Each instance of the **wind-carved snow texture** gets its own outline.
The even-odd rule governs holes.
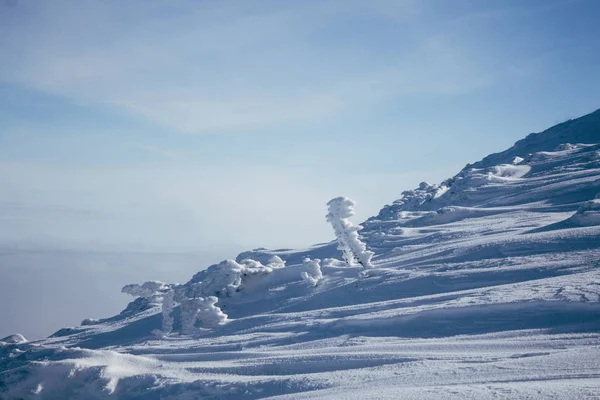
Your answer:
[[[342,251],[345,260],[348,266],[356,265],[356,261],[365,268],[372,268],[371,259],[374,253],[366,249],[366,245],[359,239],[358,231],[363,227],[359,225],[354,225],[347,219],[355,215],[354,208],[355,204],[353,200],[345,197],[338,197],[331,200],[327,203],[329,212],[326,216],[327,221],[332,225],[339,244],[338,249]]]
[[[179,285],[156,282],[127,286],[126,292],[138,296],[121,314],[106,319],[88,319],[85,325],[62,329],[47,339],[30,342],[16,335],[0,340],[0,399],[253,399],[257,398],[300,399],[376,398],[381,399],[597,399],[600,390],[600,225],[597,221],[600,186],[600,111],[524,138],[509,149],[469,165],[453,177],[437,185],[423,183],[363,223],[360,238],[374,253],[369,270],[342,261],[338,240],[302,249],[256,249],[197,273],[189,282]]]

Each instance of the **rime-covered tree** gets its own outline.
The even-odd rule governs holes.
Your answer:
[[[308,282],[313,286],[316,286],[323,276],[320,266],[320,259],[316,259],[312,260],[306,257],[303,262],[303,266],[306,270],[301,273],[302,279]]]
[[[214,328],[225,323],[228,317],[216,304],[220,298],[230,297],[243,288],[243,282],[271,273],[275,269],[284,268],[285,263],[280,257],[272,256],[267,265],[251,259],[246,259],[239,262],[232,260],[226,260],[196,275],[198,279],[185,285],[171,285],[156,281],[148,281],[141,285],[137,284],[126,285],[122,288],[122,292],[139,298],[135,301],[143,302],[144,309],[157,306],[162,306],[162,330],[156,333],[163,334],[169,334],[173,329],[174,318],[173,313],[174,308],[179,304],[180,312],[180,333],[185,334],[192,334],[197,332],[196,325],[206,328]],[[313,279],[320,279],[319,275],[313,267],[311,271]]]
[[[327,221],[331,223],[338,241],[338,249],[342,251],[345,260],[347,265],[351,266],[357,263],[361,265],[365,268],[372,268],[371,259],[374,253],[366,249],[365,243],[361,242],[358,235],[358,231],[363,227],[359,225],[353,225],[348,218],[354,215],[354,201],[346,197],[338,197],[331,200],[327,203],[328,207]]]
[[[227,315],[222,312],[220,308],[214,305],[218,302],[218,298],[214,296],[210,296],[205,298],[200,297],[194,298],[182,299],[180,304],[181,326],[181,334],[193,334],[198,331],[195,326],[197,321],[200,320],[202,328],[213,328],[224,323],[227,319]]]
[[[165,334],[169,334],[172,330],[174,319],[172,313],[175,305],[174,300],[174,291],[171,289],[164,293],[163,297],[162,308],[162,319],[163,317],[162,326],[162,332]]]
[[[141,285],[135,284],[130,284],[123,287],[121,291],[123,293],[128,294],[134,297],[139,297],[147,299],[150,303],[154,303],[159,301],[162,296],[162,292],[168,288],[168,285],[162,282],[158,281],[148,281]]]

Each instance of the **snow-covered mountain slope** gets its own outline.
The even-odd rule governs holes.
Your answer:
[[[305,250],[253,250],[196,274],[186,285],[153,284],[128,286],[124,291],[140,296],[118,316],[102,320],[86,320],[82,326],[64,329],[44,340],[31,343],[16,335],[0,340],[0,398],[5,399],[106,399],[295,398],[485,399],[492,398],[567,399],[598,398],[600,387],[600,198],[600,111],[527,137],[506,151],[486,157],[438,185],[422,184],[364,223],[361,238],[374,253],[372,270],[345,264],[335,242],[317,245]],[[185,300],[194,299],[201,310],[200,327],[189,326]],[[161,310],[171,292],[173,332],[166,334]]]

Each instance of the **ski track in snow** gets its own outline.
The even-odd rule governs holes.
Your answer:
[[[422,185],[362,224],[361,238],[374,253],[372,270],[326,262],[328,258],[342,259],[335,242],[300,250],[254,250],[238,255],[238,262],[247,257],[265,263],[276,254],[287,264],[268,273],[246,276],[233,294],[219,296],[218,306],[230,317],[225,324],[190,335],[171,334],[160,338],[154,332],[162,323],[160,306],[133,302],[121,315],[62,330],[47,339],[29,343],[16,334],[0,342],[0,399],[158,399],[243,398],[326,399],[355,398],[400,399],[600,399],[600,208],[594,199],[600,191],[600,145],[566,145],[569,139],[600,137],[600,111],[528,137],[511,148],[472,165],[441,185]],[[317,282],[302,278],[307,258],[326,260],[321,264],[322,277]],[[580,131],[595,128],[596,135]]]

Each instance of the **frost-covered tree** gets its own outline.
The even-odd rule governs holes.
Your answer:
[[[320,266],[320,259],[316,259],[312,260],[308,258],[305,258],[303,264],[303,266],[306,270],[301,273],[302,279],[309,282],[312,286],[316,286],[323,276]]]
[[[174,285],[169,285],[159,281],[148,281],[141,285],[135,284],[130,284],[123,287],[121,291],[124,293],[139,298],[135,301],[143,300],[146,307],[161,305],[162,309],[162,315],[163,319],[162,326],[162,333],[167,334],[171,332],[173,324],[173,319],[172,312],[175,305],[174,302]],[[84,323],[89,324],[94,322],[85,320]]]
[[[374,253],[370,251],[366,250],[366,245],[359,240],[358,231],[363,227],[359,225],[353,225],[348,218],[354,215],[354,201],[346,197],[338,197],[331,200],[327,203],[328,207],[327,221],[331,223],[338,241],[338,249],[342,251],[344,259],[349,266],[353,266],[357,262],[365,268],[372,268],[371,259]]]
[[[141,285],[135,284],[130,284],[123,287],[122,292],[138,298],[135,302],[143,301],[144,308],[161,305],[162,309],[162,329],[159,333],[167,334],[172,331],[173,321],[172,311],[175,306],[174,299],[176,285],[169,285],[159,281],[148,281]],[[94,320],[84,320],[82,324],[93,324]]]
[[[174,300],[174,291],[171,289],[164,293],[163,297],[162,308],[162,319],[163,317],[162,326],[162,332],[165,334],[169,334],[172,330],[174,320],[172,314],[175,305]]]
[[[257,261],[250,259],[246,259],[238,263],[234,260],[225,260],[218,264],[212,266],[206,270],[199,273],[192,279],[197,281],[189,288],[189,297],[205,297],[209,296],[228,297],[237,291],[241,290],[245,280],[252,279],[252,277],[268,274],[275,268],[279,268],[283,267],[284,263],[278,256],[277,259],[271,259],[270,263],[266,266]]]
[[[141,285],[135,284],[131,284],[124,286],[121,290],[122,293],[128,294],[134,297],[141,297],[149,300],[150,303],[154,303],[159,301],[162,295],[162,291],[166,289],[169,286],[159,281],[148,281]]]
[[[180,303],[180,330],[181,334],[189,335],[195,333],[196,331],[195,325],[201,302],[205,299],[202,298],[196,298],[192,299],[186,299]]]
[[[210,296],[205,298],[200,307],[197,316],[197,320],[201,321],[201,326],[205,328],[213,328],[223,324],[227,321],[228,316],[224,313],[222,311],[219,307],[215,305],[218,301],[218,298],[214,296]]]
[[[182,334],[192,334],[197,331],[196,327],[197,321],[203,328],[213,328],[226,322],[228,317],[216,304],[220,298],[228,297],[241,290],[244,282],[259,276],[271,273],[274,269],[283,268],[286,263],[280,258],[274,255],[266,266],[250,258],[239,262],[232,260],[226,260],[196,275],[190,283],[183,285],[171,285],[156,281],[148,281],[141,285],[135,284],[127,285],[122,288],[122,292],[138,298],[135,302],[140,302],[142,307],[136,307],[136,309],[143,310],[160,305],[162,306],[162,330],[157,334],[167,334],[172,331],[174,322],[173,311],[176,305],[180,306],[180,330]]]
[[[181,321],[181,333],[187,335],[197,333],[197,329],[195,326],[197,321],[200,320],[202,327],[208,328],[212,328],[222,324],[227,320],[227,315],[223,313],[221,309],[214,305],[218,302],[218,298],[214,296],[210,296],[206,298],[199,297],[197,298],[191,298],[181,301],[180,309]]]

